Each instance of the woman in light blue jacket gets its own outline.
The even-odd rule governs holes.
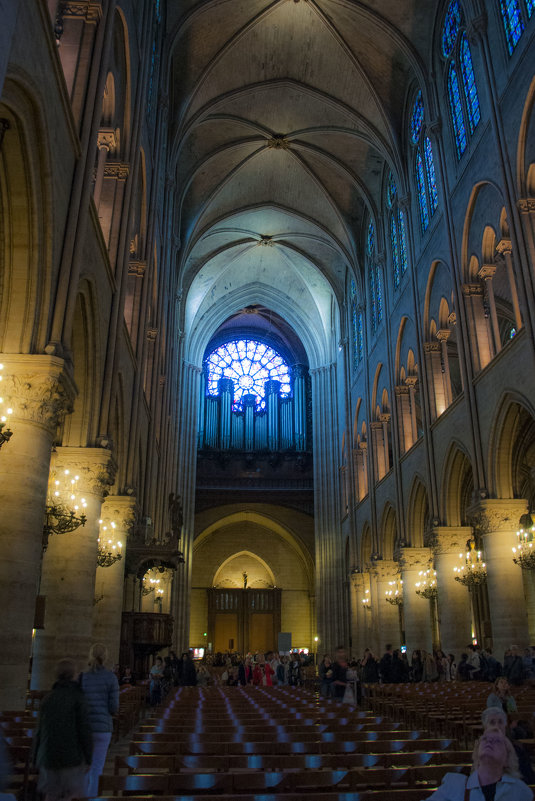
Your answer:
[[[80,674],[80,685],[86,697],[89,709],[90,724],[93,734],[93,757],[88,778],[87,797],[93,797],[98,795],[98,786],[99,778],[102,773],[113,729],[113,717],[119,709],[119,687],[117,678],[111,670],[106,669],[105,665],[108,655],[106,646],[99,644],[94,644],[91,648],[89,655],[89,665],[88,670]]]

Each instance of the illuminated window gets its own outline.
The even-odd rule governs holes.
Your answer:
[[[524,30],[524,24],[522,16],[522,12],[519,0],[500,0],[501,13],[504,26],[507,44],[510,56],[512,54]],[[530,2],[531,12],[528,7],[529,17],[533,12],[533,2]]]
[[[375,257],[375,231],[373,223],[370,222],[367,235],[367,253],[370,300],[370,318],[372,331],[374,334],[383,318],[383,300],[381,274],[380,269]]]
[[[415,157],[415,173],[422,231],[426,232],[431,219],[438,207],[438,193],[431,141],[426,134],[424,125],[425,113],[421,90],[419,90],[415,99],[410,120],[410,129],[411,141],[416,150]],[[403,247],[406,253],[405,241]]]
[[[357,368],[363,357],[363,329],[362,312],[358,307],[358,296],[355,282],[352,279],[350,286],[351,323],[353,338],[353,359],[354,367]]]
[[[399,287],[402,277],[406,271],[407,263],[407,255],[405,233],[404,218],[403,213],[399,207],[397,188],[393,175],[390,172],[387,184],[387,204],[390,209],[390,240],[392,256],[393,272],[393,279],[395,288]]]
[[[206,363],[208,368],[207,388],[210,395],[219,395],[218,381],[223,377],[233,380],[234,388],[233,409],[238,412],[242,407],[242,398],[244,394],[252,394],[256,396],[257,409],[263,409],[265,405],[265,382],[271,380],[281,381],[280,397],[288,397],[290,393],[290,373],[288,365],[281,355],[264,343],[255,340],[241,339],[220,346],[209,355]]]
[[[461,158],[467,147],[468,141],[468,135],[472,135],[480,120],[481,114],[470,48],[465,30],[464,20],[459,0],[451,0],[445,16],[442,31],[442,54],[446,60],[447,86],[450,114],[458,159]]]

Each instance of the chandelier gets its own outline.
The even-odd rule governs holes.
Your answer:
[[[452,568],[455,574],[455,580],[470,588],[484,584],[487,579],[487,574],[486,565],[482,557],[482,552],[476,549],[476,541],[472,538],[466,542],[469,549],[465,554],[459,554],[460,561],[464,559],[464,564],[458,567]]]
[[[3,397],[0,396],[0,449],[3,444],[9,442],[10,439],[13,433],[9,427],[9,418],[13,412],[12,408],[8,406]],[[0,383],[2,380],[2,372],[4,365],[0,363]]]
[[[391,589],[385,591],[385,601],[393,605],[399,606],[403,605],[403,581],[400,579],[396,579],[396,580],[388,582]]]
[[[438,595],[436,576],[436,571],[429,568],[425,571],[419,571],[420,581],[415,584],[416,588],[416,594],[426,599],[431,600],[436,599]]]
[[[161,598],[164,594],[164,589],[160,586],[162,582],[161,573],[165,572],[165,569],[158,569],[158,571],[152,569],[147,572],[143,578],[142,587],[142,594],[146,596],[152,593],[156,593],[156,599]]]
[[[371,590],[367,589],[364,596],[361,600],[362,605],[364,609],[371,609],[370,591]]]
[[[516,547],[512,547],[514,563],[527,570],[535,570],[535,550],[533,547],[535,532],[535,526],[531,514],[524,514],[520,519],[519,523],[520,527],[516,534],[518,542]]]
[[[47,549],[50,534],[63,534],[71,532],[84,525],[87,519],[84,511],[87,505],[85,498],[79,497],[77,489],[78,475],[72,476],[67,468],[61,474],[61,479],[57,478],[55,474],[51,474],[51,483],[49,483],[49,491],[45,508],[45,520],[43,534],[43,550]]]
[[[98,520],[101,527],[98,542],[98,548],[97,563],[99,567],[109,567],[122,559],[122,543],[114,539],[114,531],[116,524],[112,521],[109,527],[103,524],[103,520]]]

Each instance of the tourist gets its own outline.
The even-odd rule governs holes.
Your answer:
[[[320,684],[320,694],[325,698],[330,697],[331,688],[333,671],[332,670],[332,661],[329,655],[325,654],[319,666],[318,673]]]
[[[154,663],[151,668],[150,673],[150,683],[149,687],[150,697],[150,705],[155,706],[161,702],[162,694],[162,680],[164,667],[162,658],[160,656],[156,656]]]
[[[103,771],[105,760],[113,729],[113,717],[119,710],[119,687],[117,679],[114,673],[106,668],[105,664],[108,655],[107,648],[101,644],[94,644],[90,649],[88,670],[80,674],[79,681],[88,703],[90,724],[93,735],[93,757],[89,774],[87,795],[90,797],[98,795],[98,780]]]
[[[516,702],[511,693],[509,682],[506,677],[499,677],[494,683],[493,689],[489,695],[486,703],[487,707],[501,707],[507,715],[517,711],[517,707]]]
[[[531,801],[533,794],[530,788],[519,778],[518,761],[512,744],[502,732],[488,729],[476,743],[473,754],[472,772],[468,778],[461,773],[448,773],[444,776],[441,786],[427,799],[437,801],[494,801]]]
[[[56,680],[51,692],[42,700],[33,746],[35,763],[39,770],[38,789],[44,796],[46,801],[69,801],[74,797],[82,798],[88,796],[87,785],[87,776],[93,758],[93,735],[90,722],[88,703],[79,683],[74,680],[76,669],[74,661],[66,659],[59,662],[56,672]]]

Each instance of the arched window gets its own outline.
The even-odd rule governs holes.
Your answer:
[[[350,305],[351,323],[353,338],[353,361],[355,370],[362,360],[364,348],[363,337],[363,312],[358,306],[358,295],[355,282],[351,279],[350,290]]]
[[[373,222],[369,222],[366,245],[367,268],[369,280],[370,304],[370,317],[372,333],[375,333],[382,320],[383,314],[383,294],[380,268],[377,262],[376,255],[375,231]]]
[[[234,389],[233,410],[240,411],[242,407],[242,398],[244,394],[256,395],[256,409],[265,409],[265,383],[271,379],[281,382],[280,393],[281,398],[290,396],[290,375],[289,366],[281,355],[264,343],[250,339],[241,339],[223,344],[210,353],[207,360],[207,389],[209,395],[215,396],[219,395],[219,379],[226,378],[232,380]]]
[[[447,9],[442,30],[442,54],[446,62],[448,98],[457,154],[459,158],[464,154],[468,143],[468,134],[472,135],[481,117],[479,101],[470,48],[466,33],[463,15],[459,0],[451,0]]]
[[[387,204],[389,212],[390,243],[392,252],[393,278],[395,288],[399,287],[401,279],[406,271],[407,265],[407,254],[405,228],[404,216],[402,211],[399,206],[399,201],[397,187],[392,173],[390,173],[388,179],[386,191]]]
[[[438,195],[432,147],[431,142],[425,131],[425,112],[421,90],[418,90],[412,109],[410,120],[410,137],[411,143],[415,150],[415,170],[422,231],[426,232],[431,218],[438,207]]]
[[[511,55],[521,37],[525,27],[525,21],[524,16],[526,13],[529,20],[535,9],[535,0],[526,0],[524,9],[522,0],[500,0],[500,6],[501,12],[509,54]]]

